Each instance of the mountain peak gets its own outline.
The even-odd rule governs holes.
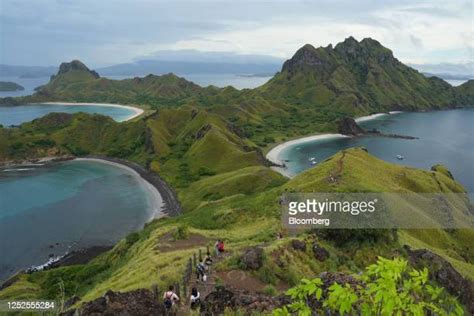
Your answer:
[[[80,71],[87,72],[93,76],[94,78],[98,78],[100,77],[98,73],[94,71],[89,69],[85,64],[78,60],[73,60],[70,62],[64,62],[60,64],[59,70],[56,76],[54,77],[65,74],[71,71]]]

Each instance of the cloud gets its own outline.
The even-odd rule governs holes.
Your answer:
[[[290,57],[302,44],[325,45],[338,42],[351,35],[357,38],[374,37],[394,51],[395,55],[404,61],[423,62],[461,61],[472,60],[472,4],[468,1],[425,1],[321,0],[271,0],[248,1],[208,0],[204,1],[168,0],[161,1],[141,0],[132,1],[120,0],[84,0],[80,1],[64,0],[2,0],[0,18],[0,63],[55,65],[64,60],[79,58],[94,67],[131,61],[140,56],[152,56],[156,51],[169,50],[188,50],[233,52],[237,54],[252,54],[276,56],[282,58]]]

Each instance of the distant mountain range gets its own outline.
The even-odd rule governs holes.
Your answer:
[[[407,64],[410,66],[420,71],[429,76],[435,75],[444,79],[454,79],[465,80],[474,79],[474,61],[469,63],[459,64],[450,63],[430,64]]]
[[[296,110],[308,119],[313,115],[326,117],[323,121],[332,121],[342,114],[352,116],[395,110],[413,111],[448,108],[474,103],[472,96],[472,80],[458,87],[454,87],[437,77],[427,77],[418,71],[404,64],[394,57],[391,50],[381,45],[378,41],[368,38],[358,41],[350,37],[337,45],[316,48],[308,44],[299,49],[291,59],[287,60],[273,78],[261,87],[250,90],[221,89],[214,87],[203,88],[189,81],[172,74],[158,76],[150,75],[123,80],[113,80],[101,77],[97,71],[92,71],[78,60],[61,64],[58,73],[33,96],[6,101],[15,103],[36,102],[48,100],[145,104],[155,107],[170,105],[177,106],[184,104],[211,106],[224,106],[234,109],[235,105],[245,105],[252,111],[269,116],[271,106],[278,118],[282,119],[280,111]],[[129,65],[117,68],[111,67],[108,71],[124,69],[150,69],[155,63],[136,63],[137,67]],[[173,61],[176,68],[181,64]],[[214,71],[223,71],[216,67]],[[309,112],[303,115],[304,110]]]
[[[142,60],[131,63],[121,64],[95,69],[102,76],[119,76],[157,74],[175,73],[180,75],[191,74],[240,74],[244,75],[253,74],[267,74],[270,76],[279,70],[281,63],[239,63],[217,62],[203,62],[181,61],[168,61],[146,60]]]
[[[24,66],[10,65],[0,64],[0,77],[31,78],[48,77],[57,72],[58,68],[51,66]]]
[[[272,56],[256,55],[244,55],[226,52],[202,52],[194,50],[180,50],[178,51],[160,51],[152,55],[142,57],[132,62],[119,64],[95,69],[101,76],[142,76],[150,74],[161,75],[159,74],[174,73],[179,75],[196,74],[234,74],[244,76],[271,76],[280,70],[280,66],[284,60]],[[435,76],[445,79],[454,79],[465,80],[474,79],[474,63],[457,64],[449,63],[442,63],[438,64],[407,64],[428,76]],[[0,64],[0,76],[5,77],[35,78],[51,76],[58,71],[58,67],[52,66],[19,66]]]

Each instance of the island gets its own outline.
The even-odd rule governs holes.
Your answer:
[[[8,81],[0,81],[0,92],[6,92],[19,91],[23,91],[24,89],[24,87],[14,82]]]

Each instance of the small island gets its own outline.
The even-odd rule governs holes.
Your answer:
[[[0,81],[0,92],[4,92],[19,91],[23,91],[24,89],[24,87],[14,82],[4,81]]]

